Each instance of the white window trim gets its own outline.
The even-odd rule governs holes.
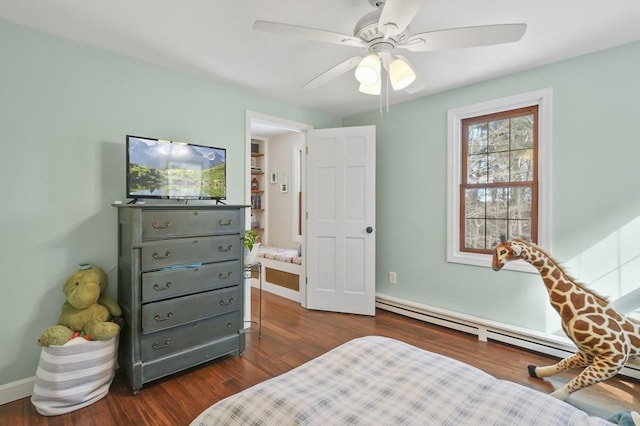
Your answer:
[[[448,166],[447,239],[447,262],[487,267],[491,267],[491,255],[463,252],[459,250],[460,225],[461,146],[461,122],[466,118],[490,114],[534,105],[538,105],[538,245],[551,252],[551,186],[552,162],[551,158],[552,136],[552,102],[553,92],[551,88],[547,88],[531,92],[452,109],[448,110]],[[532,266],[522,261],[506,264],[504,269],[535,273],[539,273]]]

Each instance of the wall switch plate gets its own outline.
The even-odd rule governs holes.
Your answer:
[[[396,273],[394,272],[389,272],[388,280],[390,284],[397,284],[397,280]]]

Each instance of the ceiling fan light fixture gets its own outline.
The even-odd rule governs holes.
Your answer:
[[[401,90],[409,86],[416,78],[416,74],[408,63],[401,58],[397,58],[389,64],[389,78],[391,82],[392,88],[396,91]]]
[[[375,83],[380,81],[380,72],[381,66],[379,57],[375,54],[370,54],[363,58],[362,60],[355,70],[355,76],[358,81],[363,85],[368,86],[374,85]]]
[[[366,94],[372,95],[376,95],[376,96],[381,94],[381,79],[378,79],[374,84],[370,85],[368,85],[360,84],[359,88],[359,92]]]

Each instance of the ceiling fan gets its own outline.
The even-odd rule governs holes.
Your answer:
[[[314,89],[355,68],[355,76],[360,84],[359,91],[366,94],[379,95],[381,91],[382,74],[381,69],[385,70],[393,89],[416,93],[424,88],[424,84],[406,58],[395,53],[396,49],[405,49],[411,52],[422,52],[508,43],[520,40],[526,31],[526,24],[522,23],[488,25],[454,28],[411,34],[408,27],[422,5],[423,0],[367,0],[378,9],[367,14],[356,23],[353,36],[317,29],[282,23],[258,20],[252,26],[256,30],[288,36],[300,37],[311,40],[340,45],[365,48],[367,53],[350,58],[320,74],[302,87],[306,89]]]

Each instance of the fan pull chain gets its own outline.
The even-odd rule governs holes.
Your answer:
[[[390,79],[389,72],[387,72],[386,75],[386,109],[387,115],[389,112],[389,83]]]

